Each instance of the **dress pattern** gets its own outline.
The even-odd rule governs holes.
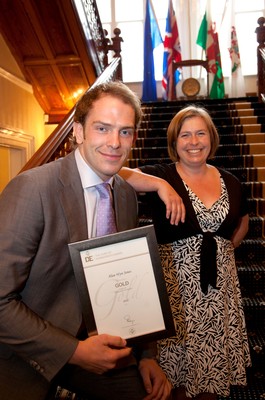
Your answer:
[[[194,236],[167,244],[160,244],[159,249],[176,329],[176,336],[159,341],[160,364],[174,387],[185,386],[187,396],[191,397],[203,392],[215,393],[224,396],[228,396],[230,391],[230,385],[246,385],[245,367],[250,366],[251,362],[240,289],[236,268],[233,245],[230,241],[219,236],[214,236],[217,244],[217,290],[209,286],[207,294],[202,293],[200,285],[200,249],[202,241],[202,233]],[[229,208],[229,199],[227,190],[223,179],[221,177],[221,197],[208,209],[194,193],[184,184],[187,190],[202,231],[216,232],[227,215]]]

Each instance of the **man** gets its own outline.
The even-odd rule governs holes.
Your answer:
[[[74,120],[74,134],[78,146],[76,150],[66,157],[20,174],[7,185],[0,198],[0,348],[0,400],[40,400],[49,398],[53,388],[60,385],[90,399],[107,399],[111,397],[116,400],[167,399],[170,393],[170,385],[154,358],[155,354],[148,348],[137,349],[140,359],[137,365],[131,348],[127,347],[124,339],[106,334],[82,338],[82,313],[67,244],[96,236],[96,218],[98,197],[95,185],[107,181],[112,185],[115,209],[117,230],[120,231],[137,227],[137,202],[134,190],[116,174],[129,156],[141,118],[140,100],[123,83],[114,82],[96,86],[83,96],[77,105]]]

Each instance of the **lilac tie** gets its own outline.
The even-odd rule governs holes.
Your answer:
[[[96,235],[97,237],[106,235],[117,232],[115,217],[112,201],[111,191],[109,183],[104,182],[104,183],[95,186],[100,196],[99,201],[97,212],[97,231]]]

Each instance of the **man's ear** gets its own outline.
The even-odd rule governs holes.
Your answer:
[[[84,140],[84,129],[81,123],[75,122],[73,124],[73,135],[76,139],[76,143],[78,144],[82,144]]]

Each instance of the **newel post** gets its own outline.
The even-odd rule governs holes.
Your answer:
[[[257,76],[258,96],[260,101],[264,101],[265,103],[265,19],[264,17],[260,17],[257,22],[259,26],[259,27],[256,28],[257,40],[258,44],[257,51]]]

